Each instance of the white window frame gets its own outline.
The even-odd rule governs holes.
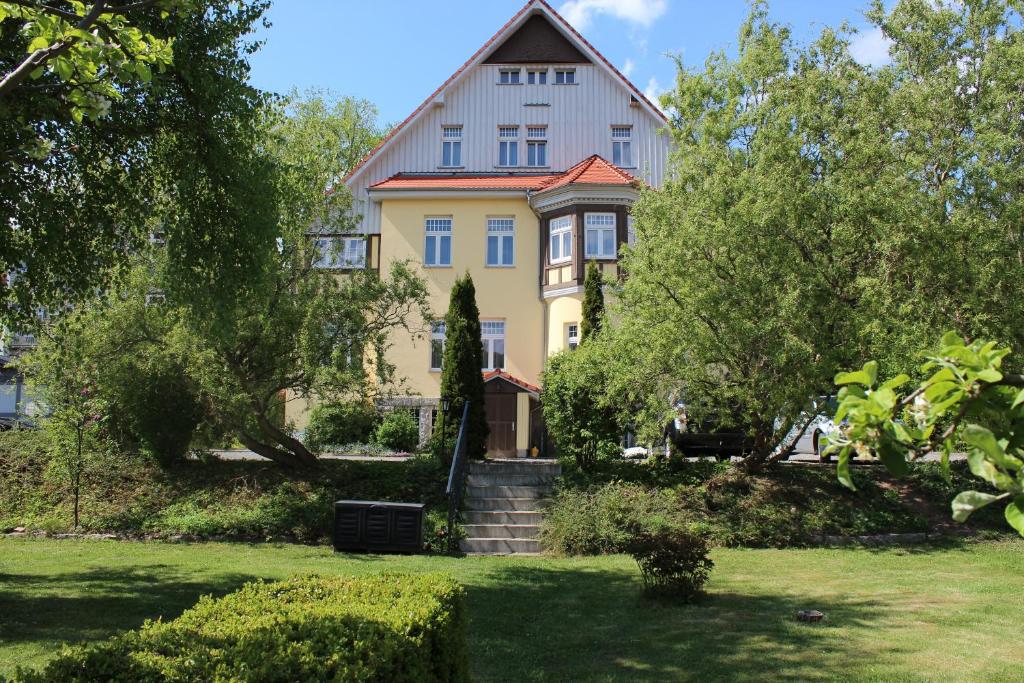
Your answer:
[[[566,333],[567,347],[571,350],[578,348],[580,340],[579,323],[574,323],[566,324]]]
[[[571,262],[572,258],[572,236],[573,218],[571,214],[551,219],[549,223],[549,263],[553,265]],[[554,256],[556,243],[558,247],[558,257]]]
[[[459,168],[463,167],[461,155],[461,147],[463,139],[463,125],[447,125],[442,127],[442,154],[440,167],[445,168]],[[449,162],[445,164],[445,157],[447,153]]]
[[[630,213],[627,217],[627,244],[631,247],[635,246],[637,237],[635,228],[634,223],[633,217]]]
[[[312,264],[314,268],[330,270],[366,269],[366,236],[325,235],[316,237],[313,239],[314,246],[319,252],[318,258]]]
[[[428,363],[431,371],[442,371],[443,357],[446,341],[446,324],[443,320],[432,323],[430,339]],[[440,359],[435,367],[434,360],[434,350],[439,342],[439,355]]]
[[[486,267],[503,268],[510,268],[515,267],[515,218],[510,216],[495,216],[487,218],[487,224],[485,248],[485,263]],[[492,263],[490,259],[490,241],[493,236],[497,241],[497,262]],[[505,263],[505,257],[508,251],[511,251],[509,263]],[[511,237],[511,246],[507,246],[506,237]]]
[[[527,83],[531,85],[547,85],[548,68],[532,68],[527,70]]]
[[[555,76],[554,81],[555,85],[573,85],[577,84],[576,75],[576,68],[559,68],[555,70]]]
[[[584,214],[584,257],[588,259],[611,260],[616,258],[617,254],[616,242],[617,218],[616,213],[602,212],[589,212]],[[597,251],[590,251],[591,242],[589,238],[591,233],[597,233]],[[611,233],[612,250],[610,254],[606,249],[605,233]],[[608,218],[612,219],[610,225],[606,222]]]
[[[611,126],[612,156],[612,164],[625,168],[631,168],[635,167],[632,149],[632,126],[624,125]]]
[[[499,75],[498,84],[503,85],[518,85],[522,84],[520,68],[501,68],[499,71]]]
[[[526,167],[544,168],[549,166],[547,157],[548,137],[547,132],[549,128],[545,125],[539,125],[535,126],[527,126],[526,142],[527,152]]]
[[[505,320],[481,320],[481,335],[483,358],[482,356],[483,370],[499,370],[507,367],[506,330]],[[495,349],[499,342],[502,359],[502,363],[495,367]],[[498,330],[500,325],[500,333]]]
[[[423,266],[429,268],[444,268],[451,267],[453,244],[453,218],[449,216],[426,216],[424,222],[424,239]],[[448,262],[441,262],[442,251],[441,247],[444,237],[448,237]],[[427,260],[431,253],[430,245],[433,239],[433,261]],[[443,229],[446,222],[448,229]]]
[[[498,127],[499,154],[497,166],[502,167],[514,168],[519,166],[518,147],[520,135],[520,127],[517,125],[503,125]]]

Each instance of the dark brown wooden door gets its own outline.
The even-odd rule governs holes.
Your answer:
[[[516,452],[516,412],[517,402],[515,393],[490,393],[485,395],[485,403],[489,432],[487,447],[488,455],[505,456],[514,456]]]

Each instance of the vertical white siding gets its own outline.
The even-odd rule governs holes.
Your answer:
[[[529,125],[546,125],[548,129],[548,172],[561,172],[593,154],[612,160],[611,125],[632,125],[632,147],[635,167],[627,170],[655,186],[661,186],[669,150],[669,138],[663,133],[657,133],[664,123],[639,106],[630,106],[630,91],[598,65],[575,65],[577,85],[554,85],[554,68],[549,66],[548,83],[544,85],[497,85],[499,65],[479,65],[445,93],[443,105],[431,105],[418,121],[408,126],[393,143],[366,167],[351,186],[359,211],[364,213],[363,229],[372,234],[380,231],[379,206],[368,200],[367,187],[397,173],[451,171],[441,168],[441,129],[443,125],[463,125],[462,157],[463,167],[459,172],[505,172],[509,170],[498,166],[498,125],[517,125],[521,127],[519,158],[524,167],[515,169],[519,172],[542,170],[526,168],[525,128]],[[526,67],[522,67],[522,80],[526,81]],[[525,106],[535,103],[549,106]]]

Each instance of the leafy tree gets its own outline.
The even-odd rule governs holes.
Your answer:
[[[576,350],[561,352],[548,359],[543,377],[542,407],[545,423],[560,454],[573,458],[582,469],[590,470],[600,457],[615,454],[620,450],[619,439],[621,435],[616,408],[606,400],[606,389],[608,382],[607,365],[602,362],[602,347],[592,342],[580,345]]]
[[[194,295],[212,300],[242,296],[249,273],[266,269],[254,244],[273,240],[276,221],[267,206],[266,156],[255,143],[266,96],[248,85],[248,56],[255,47],[245,39],[268,6],[263,0],[238,3],[226,0],[115,3],[29,2],[0,3],[6,18],[0,24],[0,70],[10,76],[26,59],[26,41],[46,39],[58,49],[48,52],[41,76],[23,81],[0,98],[0,271],[9,275],[0,282],[0,322],[9,327],[28,322],[40,305],[57,309],[109,286],[131,266],[128,256],[140,250],[158,218],[177,272]],[[89,31],[68,28],[71,13],[95,18]]]
[[[592,261],[588,264],[585,276],[584,289],[584,296],[582,306],[582,317],[580,331],[582,341],[589,338],[600,330],[605,310],[604,296],[602,287],[603,281],[601,271],[597,263]]]
[[[807,47],[794,46],[788,29],[771,23],[759,3],[741,29],[737,58],[714,54],[700,70],[680,65],[677,87],[665,97],[675,145],[670,176],[662,191],[646,191],[633,209],[639,240],[625,255],[619,331],[606,342],[631,345],[607,354],[614,371],[610,388],[631,411],[640,402],[654,432],[676,400],[686,403],[693,419],[748,431],[754,444],[744,466],[757,470],[786,455],[785,435],[807,423],[802,413],[815,396],[829,392],[835,372],[872,357],[903,366],[916,352],[921,338],[951,327],[963,334],[1019,340],[1024,311],[1009,294],[1024,285],[1019,228],[1024,184],[1014,157],[1020,144],[1024,96],[1017,86],[1024,68],[1016,5],[996,0],[968,0],[955,6],[904,0],[887,13],[879,2],[868,15],[893,41],[891,66],[872,70],[850,58],[848,36],[828,30]],[[614,364],[628,351],[631,364]]]
[[[417,421],[409,411],[400,409],[394,409],[384,415],[374,433],[374,443],[397,452],[414,452],[419,444],[419,429]]]
[[[859,371],[839,373],[834,380],[840,387],[836,423],[845,423],[839,434],[832,435],[827,451],[839,455],[837,470],[840,482],[854,490],[849,464],[852,457],[878,457],[895,477],[908,474],[912,462],[931,452],[941,452],[943,467],[948,475],[951,454],[960,446],[967,448],[970,472],[997,491],[993,493],[973,490],[960,493],[952,502],[953,518],[964,522],[975,510],[1005,500],[1005,518],[1010,525],[1024,536],[1024,376],[1003,371],[1002,365],[1010,350],[985,341],[966,342],[953,332],[945,334],[938,349],[920,369],[927,377],[914,385],[908,375],[900,374],[879,385],[877,362],[870,361]]]
[[[80,495],[83,476],[87,475],[96,452],[106,447],[106,418],[108,407],[98,387],[99,368],[89,347],[93,339],[78,319],[62,321],[64,344],[44,345],[22,361],[21,365],[48,410],[48,415],[41,416],[41,425],[47,437],[52,468],[63,480],[73,501],[73,528],[77,529],[80,522]]]
[[[482,372],[483,362],[483,349],[479,313],[475,298],[475,289],[471,276],[467,273],[456,281],[451,290],[449,307],[445,317],[446,333],[442,362],[441,395],[450,399],[449,412],[450,419],[446,419],[443,434],[439,420],[435,430],[435,440],[438,446],[443,442],[450,448],[454,447],[464,406],[469,401],[469,409],[465,434],[467,454],[472,458],[483,458],[486,454],[489,427],[487,423]],[[445,453],[441,456],[446,459],[449,454]]]

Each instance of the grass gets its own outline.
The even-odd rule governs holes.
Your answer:
[[[1024,663],[1017,623],[1024,604],[1024,540],[901,549],[717,550],[708,598],[699,606],[675,607],[652,604],[639,597],[639,578],[633,561],[621,556],[570,559],[413,556],[401,557],[336,555],[326,548],[294,545],[188,544],[3,538],[0,542],[0,676],[20,665],[39,666],[61,642],[91,641],[141,624],[146,618],[173,618],[204,593],[223,594],[254,578],[279,578],[306,572],[359,574],[388,569],[414,572],[440,570],[450,572],[469,588],[470,649],[475,679],[486,681],[610,681],[614,680],[971,681],[1018,680]],[[794,621],[794,612],[808,607],[827,614],[827,622],[813,626]]]

